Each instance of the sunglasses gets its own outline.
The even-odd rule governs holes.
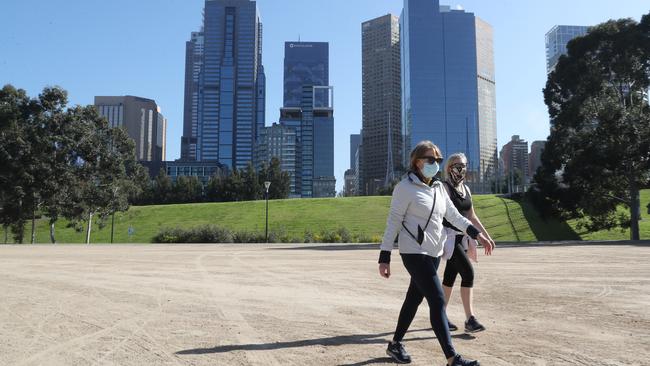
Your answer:
[[[429,156],[430,157],[422,157],[418,159],[427,160],[427,161],[430,164],[434,164],[432,163],[436,162],[439,164],[444,160],[441,158],[437,158]]]

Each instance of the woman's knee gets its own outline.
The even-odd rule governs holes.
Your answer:
[[[474,277],[474,272],[473,268],[470,266],[464,270],[461,274],[461,280],[462,278],[461,285],[463,287],[469,287],[469,288],[473,287]]]
[[[444,293],[436,293],[426,297],[429,308],[433,310],[443,310],[445,306],[445,302]]]
[[[455,272],[453,275],[449,275],[445,274],[444,278],[443,276],[443,280],[442,284],[447,287],[453,287],[454,285],[457,274]]]

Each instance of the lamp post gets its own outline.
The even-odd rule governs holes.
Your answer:
[[[115,207],[113,207],[111,227],[111,236],[110,243],[113,244],[114,238],[114,231],[115,211]],[[115,186],[113,192],[113,204],[115,204],[115,201],[117,193],[119,189],[119,186]]]
[[[269,192],[269,188],[271,184],[271,182],[269,181],[265,181],[264,184],[265,188],[266,208],[266,218],[265,237],[267,244],[268,242],[268,206]]]

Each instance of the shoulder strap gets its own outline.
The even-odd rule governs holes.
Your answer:
[[[426,224],[425,225],[424,229],[422,229],[422,232],[425,232],[430,222],[433,213],[435,209],[436,203],[437,191],[434,191],[434,196],[432,208],[428,219]],[[422,243],[416,236],[411,233],[409,229],[405,226],[404,221],[402,221],[402,225],[403,227],[412,238],[421,245]],[[418,224],[418,228],[420,228],[419,226]]]
[[[429,217],[425,226],[423,230],[424,231],[425,231],[429,224],[433,213],[435,208],[436,204],[437,191],[434,191],[434,197],[431,211]]]

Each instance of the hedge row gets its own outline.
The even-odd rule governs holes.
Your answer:
[[[180,228],[162,229],[153,239],[153,243],[267,243],[264,232],[233,231],[214,225],[206,225],[187,229]],[[322,230],[318,232],[305,231],[302,237],[287,234],[285,230],[275,230],[269,231],[268,243],[375,243],[380,242],[381,238],[377,236],[372,237],[365,235],[353,235],[347,228],[341,227],[334,230]]]

